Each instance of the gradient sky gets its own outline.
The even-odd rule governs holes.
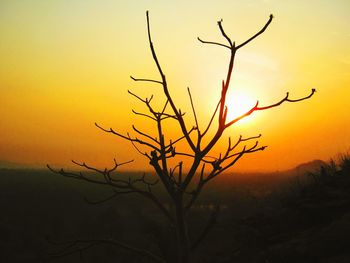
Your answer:
[[[281,1],[277,0],[159,1],[65,0],[30,0],[24,1],[0,0],[0,159],[29,165],[42,166],[47,163],[67,167],[71,159],[82,160],[102,166],[110,164],[115,156],[120,162],[135,158],[135,163],[127,168],[140,170],[149,168],[130,144],[98,130],[93,124],[97,122],[106,127],[113,127],[123,133],[131,130],[132,122],[146,130],[152,129],[150,124],[131,113],[131,108],[143,109],[127,92],[128,88],[143,96],[154,94],[156,99],[160,97],[159,86],[134,83],[128,76],[147,77],[157,77],[157,72],[150,53],[147,41],[145,11],[150,10],[153,38],[159,57],[169,81],[169,88],[182,110],[191,113],[186,88],[190,86],[201,121],[207,120],[219,97],[221,80],[225,77],[229,53],[225,49],[199,43],[196,38],[223,42],[216,23],[222,17],[225,30],[237,43],[244,41],[259,30],[266,22],[271,12],[276,17],[266,32],[253,42],[239,51],[231,87],[231,97],[240,96],[246,97],[253,102],[258,99],[262,105],[272,103],[282,98],[288,90],[292,99],[309,94],[312,87],[317,89],[316,95],[308,101],[283,105],[269,111],[259,112],[229,130],[224,137],[244,135],[250,136],[262,133],[261,144],[270,146],[264,151],[245,157],[235,169],[242,170],[282,170],[313,159],[327,159],[350,150],[350,117],[349,112],[350,86],[350,0],[291,0]]]

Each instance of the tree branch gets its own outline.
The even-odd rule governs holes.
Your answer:
[[[221,19],[222,20],[218,21],[218,25],[221,32],[224,37],[228,42],[230,44],[230,48],[231,50],[233,46],[234,48],[234,43],[232,43],[231,39],[228,37],[223,28],[222,25],[223,20]]]
[[[206,44],[211,44],[221,46],[227,48],[231,50],[231,47],[224,44],[219,43],[215,42],[202,40],[201,38],[197,37],[197,38],[201,43]]]
[[[146,117],[152,119],[154,121],[155,121],[157,120],[153,117],[143,113],[138,112],[134,110],[131,111],[136,115],[138,115]]]
[[[247,112],[244,114],[238,117],[226,124],[225,123],[225,128],[227,128],[231,126],[233,124],[246,117],[250,115],[254,112],[257,111],[264,110],[276,107],[280,105],[285,102],[297,102],[302,101],[308,99],[312,97],[316,91],[316,89],[312,89],[310,94],[308,96],[298,99],[289,99],[289,93],[287,92],[286,96],[281,100],[278,102],[277,103],[262,107],[258,107],[259,101],[257,101],[256,105]]]
[[[135,81],[140,81],[151,82],[160,84],[164,84],[160,81],[150,79],[136,78],[135,78],[132,76],[130,76],[131,79]]]
[[[153,59],[156,64],[157,68],[162,79],[163,91],[165,95],[169,101],[171,107],[175,114],[177,118],[182,131],[184,135],[192,150],[195,152],[196,148],[190,137],[189,137],[187,129],[184,121],[180,112],[175,105],[171,96],[170,95],[168,88],[165,74],[164,74],[157,57],[153,44],[151,37],[151,32],[149,18],[149,12],[147,11],[146,13],[148,37],[151,51]]]
[[[198,136],[200,136],[200,132],[199,128],[198,121],[194,105],[191,93],[189,87],[187,88],[190,100],[192,111],[195,119],[196,127],[198,134]]]
[[[250,42],[265,31],[271,22],[272,22],[273,16],[271,13],[269,19],[265,25],[260,31],[250,38],[241,44],[236,47],[236,49],[238,49],[244,46]]]
[[[280,105],[284,102],[297,102],[302,101],[308,99],[312,97],[316,91],[317,90],[313,88],[308,96],[298,99],[289,99],[289,92],[287,92],[285,97],[280,101],[277,103],[270,105],[262,107],[256,107],[255,111],[256,110],[264,110],[279,106]]]
[[[139,139],[135,137],[134,139],[129,136],[130,135],[126,136],[121,134],[115,131],[111,128],[108,130],[100,126],[96,123],[95,122],[95,126],[102,130],[103,131],[109,133],[111,133],[128,141],[138,143],[138,144],[147,146],[159,152],[160,152],[160,149],[157,147],[149,143]]]
[[[158,183],[158,181],[152,182],[147,182],[145,179],[145,175],[138,179],[131,180],[130,176],[128,180],[118,180],[111,178],[109,174],[107,179],[104,171],[88,166],[85,164],[81,164],[74,162],[78,165],[86,168],[90,170],[96,171],[104,175],[104,181],[92,179],[89,177],[84,176],[81,172],[77,173],[67,172],[62,169],[56,170],[47,165],[48,169],[54,173],[79,180],[83,180],[92,183],[104,185],[113,187],[117,189],[122,189],[124,194],[130,191],[130,193],[137,193],[151,200],[163,213],[169,220],[171,222],[173,222],[173,219],[169,212],[153,193],[151,193],[150,187]],[[145,185],[147,190],[143,190],[133,185],[140,182]],[[107,172],[110,171],[106,169]]]
[[[202,132],[202,137],[206,136],[205,135],[208,131],[209,130],[214,118],[215,118],[215,116],[218,110],[220,104],[220,100],[217,104],[217,105],[212,115],[207,127],[203,133]]]
[[[159,144],[159,141],[154,138],[151,136],[147,134],[142,132],[135,127],[135,125],[132,125],[133,130],[139,134],[147,138],[148,138],[154,142],[158,144]]]

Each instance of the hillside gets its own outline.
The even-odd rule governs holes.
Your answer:
[[[217,223],[199,249],[197,258],[199,262],[213,263],[218,262],[257,263],[268,262],[272,263],[317,262],[346,263],[350,258],[347,247],[350,235],[349,221],[350,217],[350,171],[349,159],[344,159],[338,169],[326,164],[311,175],[305,175],[301,181],[296,173],[302,168],[306,170],[321,162],[315,162],[296,167],[293,172],[241,176],[228,174],[213,182],[212,186],[208,187],[189,215],[191,229],[191,233],[200,233],[214,205],[220,204],[221,209]],[[85,200],[99,200],[111,195],[111,189],[55,175],[45,170],[28,170],[0,169],[0,207],[2,214],[0,221],[0,246],[2,250],[0,262],[39,262],[49,260],[53,262],[75,262],[80,259],[77,254],[55,259],[49,253],[60,251],[62,246],[53,245],[48,239],[56,242],[65,242],[78,239],[111,237],[128,242],[136,246],[150,249],[158,254],[164,254],[171,258],[173,251],[168,239],[172,230],[165,227],[163,219],[157,209],[135,196],[122,196],[99,205],[88,204]],[[108,246],[99,246],[83,253],[85,262],[149,262],[122,249]]]

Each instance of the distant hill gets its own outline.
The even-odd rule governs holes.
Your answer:
[[[314,160],[309,162],[303,163],[295,167],[294,170],[299,174],[304,174],[308,172],[314,172],[318,171],[321,167],[326,165],[326,162],[325,162],[321,160]]]
[[[223,177],[232,176],[233,173],[238,179],[243,178],[264,178],[268,177],[271,178],[283,176],[283,177],[287,177],[301,175],[305,174],[309,172],[314,172],[318,171],[321,167],[327,165],[326,161],[321,160],[318,159],[303,163],[302,163],[294,167],[289,169],[270,172],[246,172],[242,171],[236,172],[229,172],[222,176]]]

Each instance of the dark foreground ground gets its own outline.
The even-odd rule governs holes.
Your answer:
[[[320,262],[345,263],[350,261],[350,158],[344,158],[338,167],[328,164],[312,174],[297,177],[289,173],[277,173],[273,175],[248,176],[238,179],[225,177],[216,181],[197,204],[193,212],[189,215],[191,235],[198,234],[205,225],[215,204],[219,203],[221,208],[217,224],[199,248],[195,262],[275,263],[303,262],[307,263]],[[152,262],[126,250],[107,245],[96,245],[80,254],[76,253],[62,257],[69,249],[66,242],[81,239],[95,239],[112,238],[125,241],[135,246],[152,250],[156,254],[171,258],[174,246],[171,242],[172,231],[165,226],[163,219],[154,207],[135,197],[123,196],[99,205],[88,204],[84,199],[96,200],[107,196],[111,193],[110,189],[54,175],[46,170],[13,170],[1,169],[0,177],[0,262]],[[59,256],[55,257],[57,251]]]

